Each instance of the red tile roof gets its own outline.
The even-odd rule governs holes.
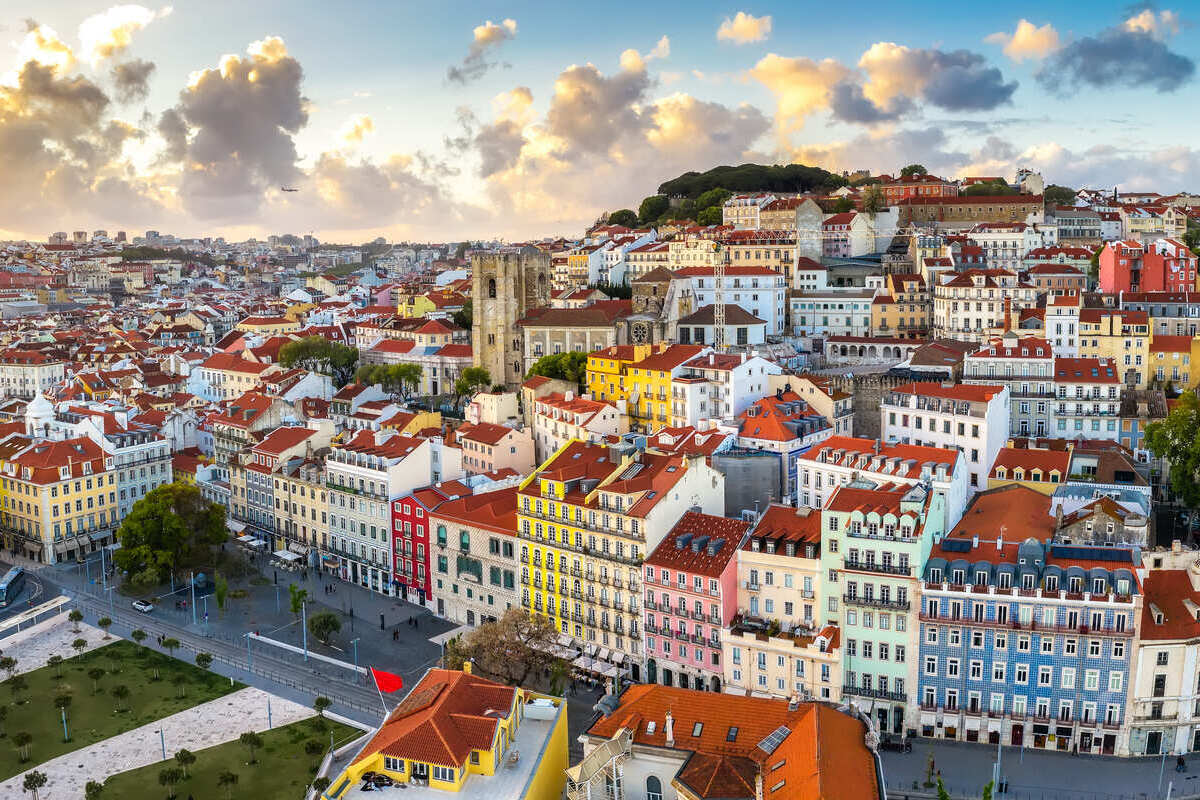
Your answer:
[[[892,391],[897,393],[964,401],[987,402],[1003,391],[1005,387],[997,385],[956,384],[948,386],[934,382],[912,382],[895,387]]]
[[[666,568],[691,574],[713,577],[719,577],[731,561],[749,526],[747,521],[714,516],[695,512],[686,512],[645,561],[645,565]]]
[[[1141,639],[1156,641],[1200,638],[1200,591],[1195,588],[1187,570],[1179,569],[1156,570],[1149,572],[1143,583],[1143,606],[1141,624]]]

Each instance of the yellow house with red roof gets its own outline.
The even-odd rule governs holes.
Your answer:
[[[588,390],[594,398],[615,404],[625,417],[628,430],[648,433],[672,423],[672,380],[679,375],[686,362],[710,349],[700,345],[669,344],[663,343],[656,345],[634,345],[616,346],[590,353],[587,362],[587,380]]]
[[[340,800],[355,796],[370,772],[405,787],[403,795],[407,800],[427,800],[453,792],[468,800],[499,800],[510,797],[525,800],[558,800],[562,796],[568,759],[566,700],[503,684],[473,674],[470,661],[462,671],[430,668],[398,706],[391,710],[373,736],[321,796],[322,800]]]

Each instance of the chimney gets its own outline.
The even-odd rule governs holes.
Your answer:
[[[708,362],[710,366],[716,365],[715,364],[715,354],[710,352],[708,359]]]
[[[746,362],[747,358],[747,354],[743,351],[740,355],[740,363],[743,364]]]
[[[1002,533],[997,536],[996,543],[996,547],[997,551],[1001,551],[1003,547],[1004,542],[1003,533]]]
[[[979,538],[977,534],[972,537],[972,549],[978,548],[979,544]]]
[[[797,694],[793,693],[789,698],[788,705],[788,711],[793,712],[798,711],[800,702],[799,698]]]
[[[574,399],[574,392],[568,389],[564,394],[564,402],[572,402]]]
[[[1011,298],[1007,295],[1004,299],[1003,310],[1004,317],[1003,324],[1003,329],[1005,333],[1009,332],[1011,329]]]
[[[674,737],[673,718],[669,709],[666,713],[665,722],[665,744],[669,747],[673,747],[675,742]]]

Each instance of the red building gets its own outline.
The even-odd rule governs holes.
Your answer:
[[[435,486],[419,489],[408,495],[392,502],[393,580],[398,585],[402,599],[423,602],[432,596],[431,587],[429,514],[446,501],[459,496],[472,494],[470,488],[456,481],[448,481]]]
[[[886,202],[890,205],[910,197],[958,197],[958,186],[932,175],[925,174],[911,176],[882,183],[881,186]]]
[[[1099,255],[1099,289],[1105,293],[1167,291],[1171,293],[1196,290],[1197,259],[1185,245],[1177,240],[1165,238],[1146,243],[1130,240],[1109,242]]]

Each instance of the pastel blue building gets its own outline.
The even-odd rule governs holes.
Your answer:
[[[926,564],[921,585],[920,634],[917,687],[921,736],[1083,753],[1116,753],[1125,727],[1132,652],[1143,600],[1135,571],[1140,564],[1139,549],[1055,544],[1044,528],[1019,530],[1020,534],[1040,533],[1046,538],[1004,539],[1002,525],[987,539],[978,534],[966,535],[961,524],[954,533],[935,546]],[[962,522],[971,521],[971,508]]]

